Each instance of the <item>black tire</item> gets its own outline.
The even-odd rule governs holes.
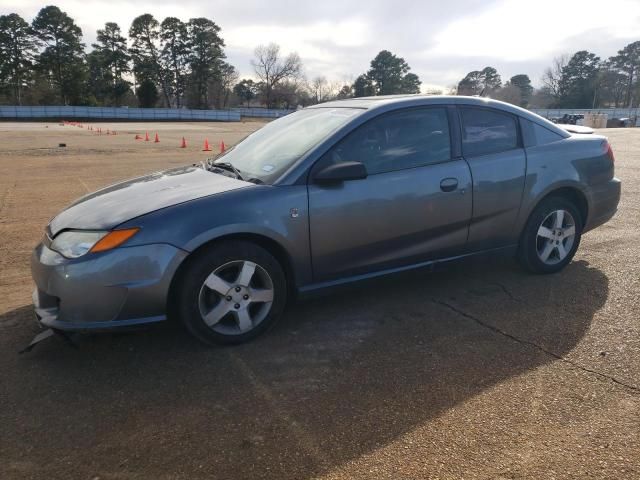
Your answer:
[[[215,244],[189,258],[180,273],[174,292],[172,311],[195,337],[206,344],[239,344],[250,340],[260,335],[273,326],[283,313],[287,299],[287,288],[286,279],[282,266],[266,249],[247,241],[231,241]],[[226,297],[214,291],[202,293],[204,283],[215,270],[238,261],[255,263],[269,275],[273,290],[273,298],[270,309],[264,318],[249,330],[242,332],[238,324],[238,333],[227,333],[214,330],[214,328],[233,328],[234,314],[233,310],[219,322],[219,326],[208,326],[204,319],[201,309],[203,295],[214,296],[214,305],[226,301]]]
[[[553,196],[547,198],[540,202],[531,214],[525,226],[521,236],[517,256],[519,261],[523,267],[531,272],[539,274],[548,274],[555,273],[563,269],[573,258],[579,246],[580,242],[583,225],[583,220],[579,211],[572,201],[562,196]],[[575,227],[575,234],[573,242],[565,257],[553,264],[545,263],[540,257],[538,253],[539,249],[539,242],[538,231],[542,224],[553,212],[559,210],[563,210],[570,213]]]

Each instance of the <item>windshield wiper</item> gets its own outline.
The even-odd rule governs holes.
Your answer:
[[[243,180],[243,178],[239,170],[230,163],[228,162],[209,162],[209,165],[213,168],[217,168],[231,172],[235,175],[237,179],[242,180]]]

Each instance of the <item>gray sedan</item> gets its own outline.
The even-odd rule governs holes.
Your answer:
[[[256,337],[275,323],[291,297],[324,288],[491,251],[514,254],[528,271],[545,274],[558,272],[572,260],[584,233],[609,220],[617,210],[621,188],[614,174],[614,156],[605,136],[572,134],[531,112],[500,102],[480,98],[403,96],[356,99],[327,103],[299,111],[266,125],[217,159],[182,168],[155,173],[116,184],[82,198],[52,219],[32,257],[35,311],[42,325],[62,331],[101,331],[163,321],[170,316],[180,320],[197,338],[208,343],[237,343]]]

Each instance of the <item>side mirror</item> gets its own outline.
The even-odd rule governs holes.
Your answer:
[[[367,177],[367,173],[365,165],[360,162],[343,162],[331,165],[324,168],[314,175],[314,182],[320,184],[324,184],[339,183],[345,181],[363,179]]]

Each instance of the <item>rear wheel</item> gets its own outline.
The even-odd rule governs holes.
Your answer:
[[[554,273],[565,267],[572,259],[580,243],[582,227],[582,220],[579,212],[573,203],[562,197],[551,197],[542,201],[532,213],[526,225],[521,238],[518,255],[521,264],[527,269],[535,273]]]
[[[279,263],[268,251],[250,242],[240,241],[217,244],[198,254],[190,260],[182,274],[178,288],[177,311],[180,318],[190,332],[203,342],[228,344],[241,343],[254,338],[270,328],[281,315],[285,305],[287,292],[285,276]]]

